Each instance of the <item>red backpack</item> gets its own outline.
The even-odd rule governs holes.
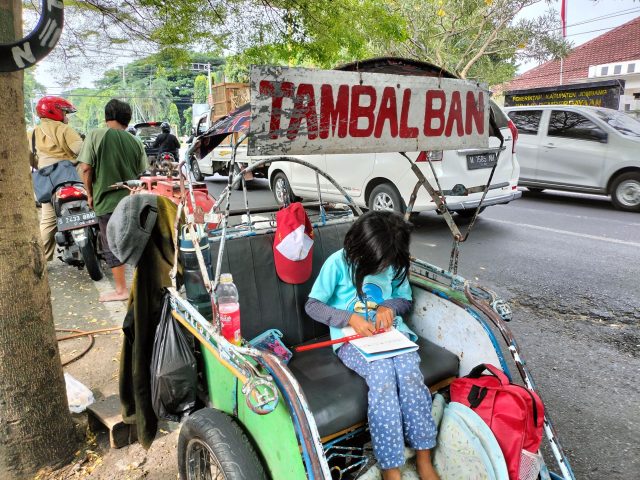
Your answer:
[[[505,458],[510,480],[519,479],[522,449],[534,453],[538,451],[542,438],[544,419],[544,405],[536,393],[524,387],[511,383],[506,375],[498,368],[489,364],[479,364],[467,376],[453,381],[450,386],[451,401],[458,402],[470,407],[486,422],[495,436]],[[492,375],[481,375],[487,369]]]

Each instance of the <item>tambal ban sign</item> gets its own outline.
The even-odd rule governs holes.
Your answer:
[[[442,150],[488,146],[489,118],[489,93],[483,86],[471,81],[443,78],[267,66],[254,66],[251,71],[251,117],[248,155],[256,155],[384,152]]]

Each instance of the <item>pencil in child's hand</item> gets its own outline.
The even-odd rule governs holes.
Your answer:
[[[348,342],[355,339],[364,338],[364,336],[360,334],[356,334],[350,336],[324,341],[314,343],[306,345],[299,346],[292,349],[296,352],[301,352],[333,345],[335,344]],[[374,332],[374,335],[385,332],[387,331],[384,329],[379,329]]]

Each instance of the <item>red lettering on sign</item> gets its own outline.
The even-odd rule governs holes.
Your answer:
[[[339,138],[343,138],[347,136],[348,127],[349,85],[340,85],[338,88],[337,98],[334,104],[333,90],[331,85],[323,84],[321,88],[320,120],[319,133],[320,138],[325,139],[329,137],[329,132],[331,132],[331,136],[335,138],[337,126],[337,133]]]
[[[468,135],[472,134],[473,129],[472,122],[475,123],[476,129],[478,134],[484,134],[484,93],[480,90],[477,102],[472,91],[468,91],[466,97],[466,107],[465,130],[466,134]]]
[[[307,126],[307,135],[309,140],[314,140],[318,135],[318,121],[316,109],[315,94],[313,84],[299,84],[294,100],[293,112],[291,118],[287,131],[287,138],[292,141],[297,137],[300,129],[301,122],[305,119]]]
[[[365,137],[369,137],[374,129],[375,118],[374,113],[377,98],[375,88],[371,86],[363,85],[352,86],[351,94],[349,130],[349,135],[354,138]],[[358,121],[361,117],[367,119],[367,126],[364,128],[358,128]],[[369,96],[370,100],[368,105],[360,105],[360,98],[363,96]]]
[[[293,96],[294,86],[292,82],[274,82],[266,80],[262,80],[259,85],[259,93],[262,95],[266,95],[272,97],[272,104],[270,120],[269,135],[270,139],[276,139],[279,137],[280,123],[281,116],[283,112],[282,107],[283,98],[289,98]]]
[[[445,124],[445,117],[446,97],[444,91],[440,90],[428,90],[426,94],[425,109],[424,132],[425,136],[440,136],[444,130]],[[434,100],[439,100],[440,102],[438,108],[434,108]],[[438,127],[434,128],[432,125],[434,119],[439,122]]]
[[[395,138],[398,134],[397,102],[396,100],[395,89],[392,87],[386,87],[383,91],[379,110],[375,125],[374,135],[376,138],[380,138],[386,122],[389,121],[389,129],[391,137]]]
[[[449,110],[445,131],[445,136],[450,137],[453,129],[453,124],[456,123],[456,130],[458,136],[464,136],[464,128],[462,114],[462,106],[461,99],[459,91],[453,91],[451,97],[451,104]]]
[[[408,124],[408,119],[410,107],[411,93],[411,89],[405,89],[403,93],[402,108],[401,113],[399,133],[401,138],[417,138],[419,131],[418,127],[410,127]]]

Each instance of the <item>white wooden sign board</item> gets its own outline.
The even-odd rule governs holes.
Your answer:
[[[269,66],[254,66],[251,70],[251,119],[248,155],[390,152],[410,152],[432,150],[447,150],[474,147],[488,147],[489,117],[489,92],[482,85],[466,80],[360,72],[353,72]]]

